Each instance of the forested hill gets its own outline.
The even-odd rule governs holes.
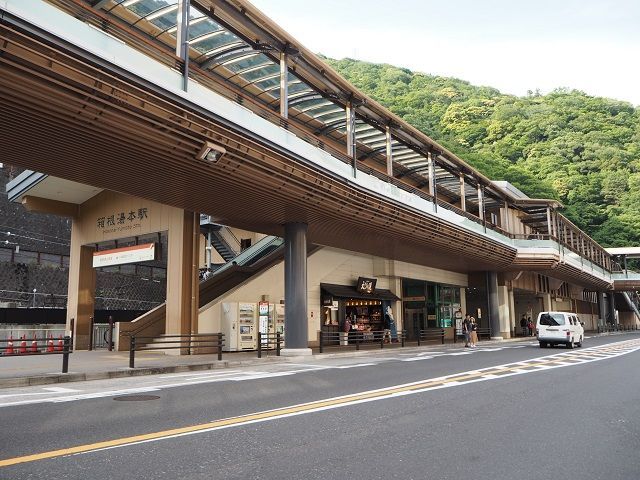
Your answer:
[[[329,64],[361,90],[495,180],[508,180],[530,196],[537,198],[556,198],[565,205],[564,214],[604,246],[640,246],[640,110],[629,103],[612,99],[589,96],[580,91],[560,89],[546,95],[531,93],[525,97],[506,95],[493,88],[473,86],[459,79],[427,75],[384,64],[373,64],[349,59],[337,60],[326,59]]]

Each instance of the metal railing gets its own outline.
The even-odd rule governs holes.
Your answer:
[[[212,349],[216,350],[218,360],[222,360],[222,348],[224,345],[224,333],[205,333],[203,334],[181,335],[163,335],[154,337],[130,336],[129,361],[129,368],[135,368],[135,351],[142,351],[157,350],[180,349],[185,350],[187,354],[192,354],[192,350]],[[143,345],[139,345],[140,341],[158,342],[156,343],[146,343]]]
[[[418,346],[425,342],[434,341],[438,341],[442,344],[446,343],[445,342],[445,329],[426,329],[424,330],[420,330],[417,339]]]
[[[598,325],[597,329],[597,333],[616,332],[630,331],[634,331],[638,330],[638,325],[633,325],[611,324],[605,325]]]
[[[398,331],[394,338],[388,330],[366,332],[362,331],[338,332],[320,332],[319,341],[319,353],[323,353],[326,348],[355,347],[356,350],[360,350],[361,346],[376,345],[382,349],[387,345],[399,346],[404,347],[406,338],[406,331]]]
[[[69,355],[73,353],[71,337],[67,336],[54,340],[51,336],[48,338],[39,338],[35,337],[31,340],[27,340],[25,335],[21,338],[15,340],[10,337],[9,339],[0,340],[0,346],[4,345],[1,357],[31,356],[36,355],[62,355],[62,373],[68,373]]]
[[[262,358],[262,354],[263,350],[273,350],[275,347],[276,356],[280,356],[281,346],[284,342],[284,338],[281,333],[269,334],[258,332],[257,346],[258,358]]]

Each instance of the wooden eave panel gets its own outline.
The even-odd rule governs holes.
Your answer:
[[[344,179],[333,178],[316,168],[272,150],[202,116],[59,51],[3,26],[0,30],[0,91],[3,135],[0,142],[6,161],[79,182],[146,198],[192,211],[204,212],[225,220],[229,225],[282,235],[282,224],[292,221],[309,222],[309,240],[315,243],[358,250],[385,257],[461,270],[506,268],[515,256],[516,250],[409,208],[402,208],[385,198],[353,187]],[[205,140],[223,144],[228,152],[217,165],[211,165],[195,159],[196,154]]]

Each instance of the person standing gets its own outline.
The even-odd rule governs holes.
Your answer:
[[[477,346],[478,337],[477,334],[477,329],[478,327],[475,319],[472,315],[470,318],[470,335],[471,347],[474,348]]]
[[[520,319],[520,324],[522,332],[522,335],[525,336],[527,335],[527,319],[526,314],[522,314],[521,321]]]
[[[533,336],[534,334],[534,326],[532,321],[531,318],[528,318],[528,323],[527,323],[529,331],[529,336]]]
[[[465,341],[465,347],[468,348],[470,347],[471,335],[471,326],[470,315],[471,314],[467,313],[464,318],[463,322],[462,323],[462,330],[464,335]]]

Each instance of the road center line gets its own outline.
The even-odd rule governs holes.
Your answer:
[[[23,456],[0,460],[0,467],[77,454],[86,453],[161,440],[250,424],[343,407],[361,403],[386,399],[393,397],[421,393],[431,390],[465,385],[466,383],[496,380],[501,377],[540,372],[539,366],[554,364],[551,368],[560,368],[582,364],[568,364],[556,356],[534,358],[526,362],[529,370],[523,370],[522,362],[507,364],[425,380],[316,401],[234,417],[227,418],[201,424],[138,435]],[[622,342],[618,351],[612,352],[607,359],[640,350],[640,340]],[[585,362],[592,362],[604,360],[599,358]]]

